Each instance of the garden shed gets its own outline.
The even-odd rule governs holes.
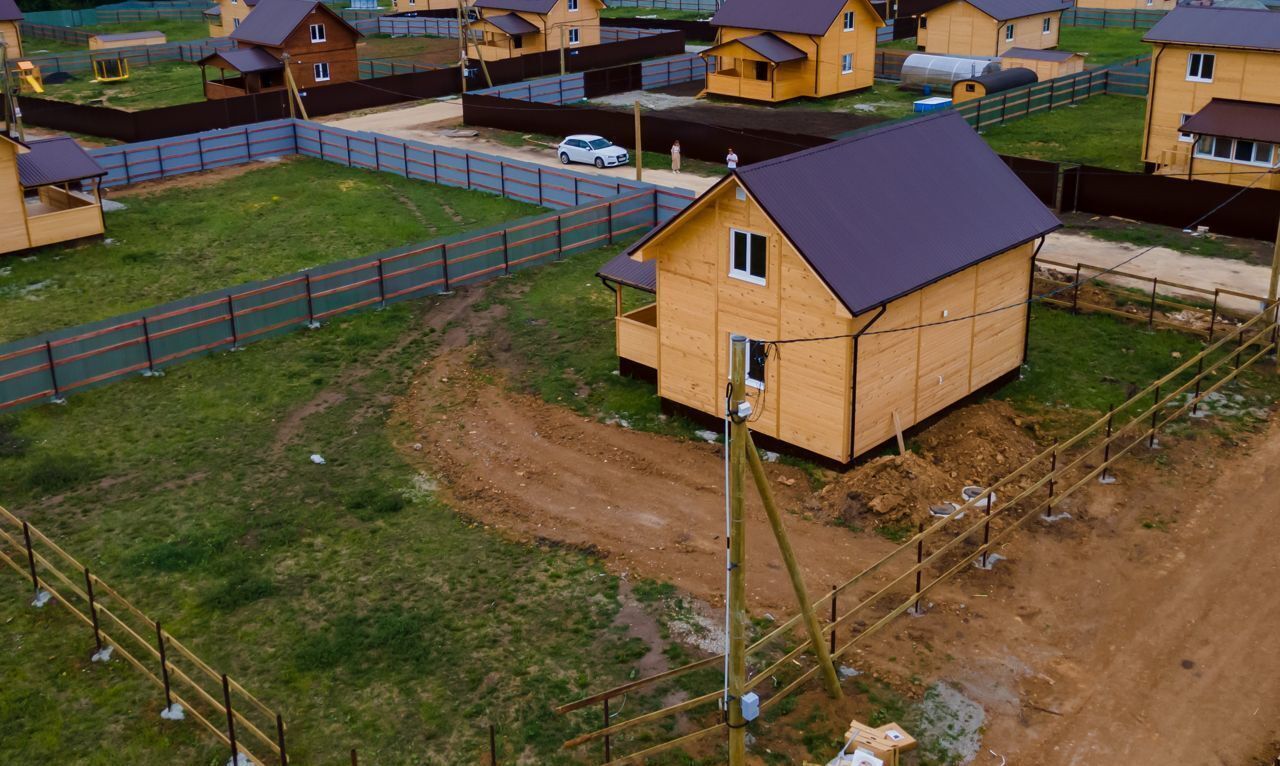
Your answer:
[[[1018,67],[993,72],[976,77],[959,80],[952,85],[952,103],[956,104],[1036,83],[1037,81],[1036,73],[1030,69]]]
[[[21,142],[0,134],[0,254],[98,235],[104,232],[98,181],[107,172],[70,137],[59,137]],[[93,185],[84,190],[86,180]]]
[[[1003,69],[1021,67],[1034,71],[1039,81],[1045,81],[1084,71],[1084,56],[1078,53],[1054,50],[1037,50],[1022,48],[1012,48],[1005,52],[1000,59]]]
[[[836,142],[735,170],[681,212],[601,268],[598,275],[616,290],[622,285],[655,293],[654,302],[626,313],[617,302],[616,339],[621,371],[653,378],[664,404],[717,418],[723,414],[730,334],[751,338],[748,380],[754,430],[792,447],[843,464],[962,399],[1018,370],[1024,358],[1033,262],[1038,240],[1061,225],[956,112],[948,111],[871,129]]]
[[[95,34],[89,37],[88,46],[90,50],[107,50],[121,48],[160,45],[167,43],[166,35],[158,31],[142,31],[138,32],[107,34]]]

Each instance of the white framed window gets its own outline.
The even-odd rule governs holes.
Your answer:
[[[843,31],[853,31],[855,27],[855,11],[846,11],[843,15]]]
[[[239,0],[231,0],[231,4],[233,5],[237,5],[239,2]]]
[[[577,28],[570,28],[568,31],[568,41],[570,45],[575,45],[579,43],[580,37],[580,30]]]
[[[310,38],[312,43],[325,42],[326,40],[326,32],[324,24],[311,24],[309,28],[310,30]]]
[[[567,0],[567,10],[570,12],[575,12],[579,10],[579,0]]]
[[[408,5],[411,6],[415,6],[416,4],[416,0],[408,0]]]
[[[1005,41],[1014,41],[1014,36],[1015,24],[1008,24],[1005,28]]]
[[[1184,142],[1190,142],[1194,141],[1194,135],[1180,130],[1178,140]],[[1183,125],[1193,116],[1185,113],[1180,115],[1179,126]]]
[[[847,53],[842,55],[841,60],[841,74],[849,74],[853,72],[853,53]]]
[[[1042,22],[1042,34],[1050,34],[1052,29],[1052,21],[1051,17],[1045,17]]]
[[[325,62],[321,62],[313,64],[313,70],[314,80],[317,82],[321,82],[330,80],[330,76],[329,65]]]
[[[765,386],[767,351],[764,341],[748,339],[746,345],[746,367],[744,381],[748,387],[763,390]],[[729,353],[726,358],[732,363],[732,332],[729,337]]]
[[[767,270],[767,239],[764,235],[735,229],[730,229],[730,264],[729,275],[734,278],[760,285],[765,285]]]
[[[1245,164],[1269,167],[1276,167],[1276,148],[1273,144],[1243,139],[1234,139],[1222,137],[1204,136],[1196,143],[1195,152],[1196,157],[1238,164]]]
[[[1201,53],[1190,53],[1188,57],[1187,73],[1186,77],[1187,81],[1204,82],[1212,82],[1213,78],[1215,59],[1215,54]]]

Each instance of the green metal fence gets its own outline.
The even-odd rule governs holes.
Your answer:
[[[1130,10],[1113,9],[1077,8],[1067,9],[1062,15],[1061,24],[1065,26],[1103,28],[1148,29],[1166,15],[1167,11],[1134,9]]]
[[[1147,95],[1149,59],[1134,59],[1111,66],[1082,72],[1032,84],[958,104],[954,107],[975,129],[982,130],[1035,114],[1076,104],[1095,95],[1106,94],[1140,97]]]

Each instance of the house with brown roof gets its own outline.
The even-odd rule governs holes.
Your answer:
[[[960,56],[1000,56],[1015,48],[1036,50],[1057,48],[1062,13],[1073,5],[1071,0],[945,0],[919,14],[917,41],[919,47],[927,53]]]
[[[825,97],[870,87],[873,83],[876,30],[885,23],[866,0],[801,0],[785,3],[768,0],[727,0],[710,21],[716,28],[716,44],[699,54],[709,61],[706,93],[775,103],[799,97]]]
[[[218,99],[287,88],[285,73],[286,60],[297,87],[303,89],[333,82],[350,82],[358,79],[357,42],[363,35],[319,0],[258,0],[252,11],[229,36],[236,42],[236,48],[216,52],[200,60],[206,98]],[[211,80],[207,72],[210,67],[218,70],[218,77]]]
[[[0,133],[0,254],[99,235],[105,232],[98,181],[107,172],[70,137],[57,137],[37,140],[19,141]]]
[[[469,44],[468,57],[490,60],[504,59],[528,53],[567,49],[600,44],[599,11],[607,5],[601,0],[474,0],[472,5],[479,18],[469,26],[477,38]]]
[[[845,465],[895,435],[895,423],[905,429],[1018,370],[1024,358],[1033,262],[1038,241],[1061,224],[954,110],[948,111],[873,128],[834,143],[736,169],[677,215],[601,268],[598,274],[618,295],[615,325],[620,371],[654,380],[664,405],[716,418],[723,416],[730,335],[741,334],[750,339],[748,380],[754,430],[793,447]],[[623,288],[654,293],[653,303],[624,312]]]
[[[1153,26],[1143,39],[1154,44],[1144,127],[1143,160],[1157,173],[1238,185],[1280,189],[1280,79],[1280,14],[1271,11],[1225,8],[1178,7]]]
[[[1045,81],[1084,71],[1084,55],[1067,51],[1016,48],[1010,48],[999,58],[1003,69],[1018,67],[1029,69],[1035,73],[1039,81]]]
[[[242,23],[257,4],[258,0],[218,0],[217,4],[204,11],[209,27],[209,37],[227,37]]]
[[[8,58],[12,59],[23,55],[21,41],[20,26],[23,15],[14,0],[0,0],[0,44],[4,45]]]

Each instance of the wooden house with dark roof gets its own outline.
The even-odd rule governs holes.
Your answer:
[[[469,43],[468,56],[489,61],[508,58],[528,53],[565,49],[600,44],[600,10],[607,5],[601,0],[474,0],[472,5],[479,19],[469,26],[479,39]]]
[[[297,88],[304,89],[333,82],[352,82],[358,79],[357,41],[364,35],[319,0],[258,0],[251,13],[229,36],[237,43],[234,49],[215,52],[197,62],[201,67],[206,99],[218,99],[287,88],[284,72],[286,57]],[[218,79],[210,79],[207,72],[210,67],[219,71]]]
[[[796,0],[787,3],[774,0],[727,0],[710,21],[716,28],[716,44],[699,54],[710,62],[706,85],[706,93],[767,102],[778,102],[800,97],[824,97],[866,88],[873,84],[876,30],[885,24],[867,0]]]
[[[873,128],[837,142],[738,169],[598,272],[607,283],[654,292],[652,304],[616,316],[617,351],[622,372],[654,378],[663,403],[717,417],[723,416],[730,334],[751,338],[749,379],[755,431],[843,465],[894,436],[896,420],[905,429],[1018,370],[1024,358],[1034,254],[1042,237],[1062,225],[956,112],[949,111]],[[802,340],[770,347],[769,340]]]
[[[1154,44],[1144,127],[1143,160],[1157,173],[1238,185],[1280,190],[1280,77],[1280,13],[1250,9],[1178,7],[1150,29],[1143,39]]]
[[[0,43],[5,46],[7,58],[13,59],[23,55],[21,39],[20,24],[24,16],[14,0],[0,0]]]
[[[72,139],[66,136],[21,142],[0,134],[0,254],[103,234],[104,227],[98,181],[107,172]]]
[[[1056,48],[1058,44],[1062,12],[1072,7],[1072,0],[944,0],[919,14],[917,42],[920,49],[932,54],[963,56],[1000,56],[1015,48],[1035,50]]]
[[[257,4],[258,0],[218,0],[217,4],[205,10],[204,14],[209,27],[209,37],[226,37],[236,30]]]
[[[1019,67],[1031,70],[1035,73],[1039,81],[1045,81],[1084,71],[1084,56],[1075,52],[1052,50],[1039,50],[1020,48],[1011,48],[1001,55],[1001,66],[1006,69]]]

